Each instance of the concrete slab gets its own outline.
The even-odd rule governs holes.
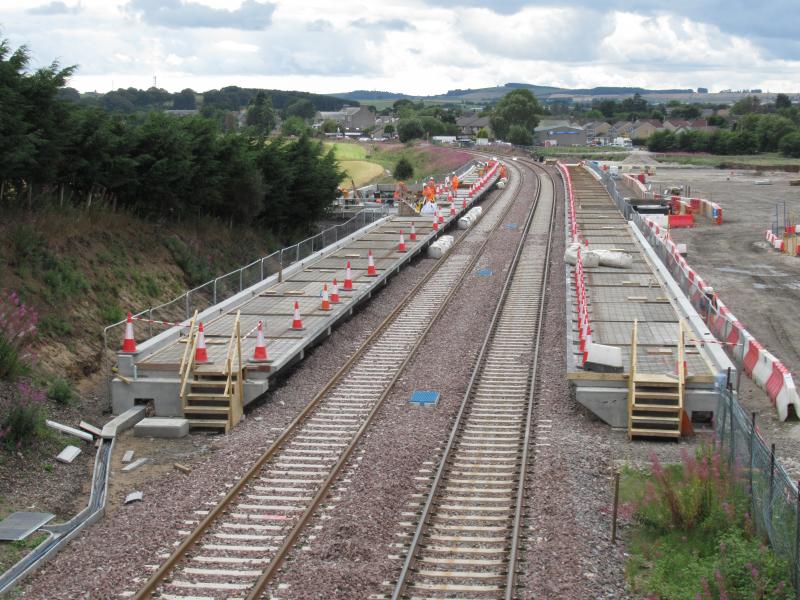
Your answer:
[[[181,438],[186,436],[189,431],[189,421],[184,418],[151,417],[140,420],[134,427],[134,436],[139,437],[170,438]]]
[[[128,429],[145,417],[145,406],[137,406],[125,411],[104,426],[102,430],[102,438],[113,438],[119,433]]]
[[[125,463],[129,463],[133,460],[134,452],[133,450],[127,450],[124,454],[122,458],[122,462]]]
[[[63,463],[68,464],[72,463],[77,456],[81,453],[81,449],[75,446],[68,445],[57,455],[56,460]]]
[[[55,515],[50,513],[28,512],[15,512],[10,515],[0,522],[0,540],[5,541],[17,541],[22,540],[35,531],[54,518]]]
[[[146,458],[140,458],[124,467],[122,469],[123,472],[128,472],[132,471],[146,463],[150,459]]]

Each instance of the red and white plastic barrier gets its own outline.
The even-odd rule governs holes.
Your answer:
[[[796,413],[800,416],[800,397],[791,373],[782,362],[764,348],[744,327],[731,311],[722,303],[701,278],[680,255],[675,255],[675,246],[668,233],[646,216],[645,223],[654,235],[650,237],[651,243],[655,242],[664,245],[669,257],[671,253],[675,267],[673,271],[676,280],[695,307],[708,303],[708,313],[707,320],[709,329],[734,363],[761,389],[766,393],[775,408],[781,421],[787,418],[789,405],[793,405]],[[783,244],[783,240],[766,230],[766,238],[773,246],[777,243]]]

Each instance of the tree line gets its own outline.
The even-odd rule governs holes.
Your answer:
[[[62,100],[61,92],[75,67],[62,68],[57,62],[29,73],[29,52],[24,46],[13,51],[5,39],[0,42],[0,210],[25,207],[31,210],[44,205],[106,206],[114,210],[125,209],[146,218],[179,220],[207,214],[232,223],[259,223],[284,240],[309,232],[335,198],[343,174],[337,166],[332,152],[302,134],[297,140],[270,139],[262,121],[271,119],[271,103],[255,93],[249,113],[255,124],[238,132],[222,132],[218,120],[201,116],[179,118],[160,112],[124,114]]]

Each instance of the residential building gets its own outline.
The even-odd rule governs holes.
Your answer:
[[[320,111],[315,116],[315,125],[319,126],[323,122],[327,120],[333,120],[345,131],[361,131],[375,126],[376,120],[375,112],[366,106],[350,107],[352,106],[345,106],[339,111]]]
[[[456,124],[461,135],[475,135],[483,128],[491,132],[489,117],[481,117],[477,115],[456,117]]]

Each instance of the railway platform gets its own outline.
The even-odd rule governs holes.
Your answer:
[[[637,228],[629,224],[597,176],[587,167],[576,165],[561,169],[565,179],[568,241],[578,238],[583,248],[621,251],[633,257],[631,268],[599,266],[583,268],[587,313],[592,343],[618,348],[622,369],[615,372],[598,372],[585,363],[586,343],[581,341],[581,323],[578,318],[579,294],[576,284],[575,267],[567,265],[567,345],[568,375],[579,402],[611,426],[631,428],[631,371],[637,381],[651,386],[647,394],[655,398],[655,388],[669,386],[671,381],[681,379],[682,407],[687,417],[697,421],[710,417],[716,409],[718,387],[735,368],[723,351],[712,342],[714,338],[661,261]],[[673,421],[673,417],[664,416],[665,408],[651,405],[651,421]],[[570,187],[573,195],[573,211],[569,201]],[[682,373],[677,372],[681,361],[683,365]]]
[[[156,416],[186,416],[193,427],[221,428],[226,430],[237,422],[243,407],[265,393],[276,376],[304,357],[306,351],[330,335],[333,328],[348,318],[395,274],[421,253],[492,189],[499,177],[499,168],[490,169],[484,177],[474,168],[461,177],[462,184],[453,202],[453,212],[448,203],[439,203],[443,222],[434,230],[432,216],[387,216],[297,263],[139,345],[134,353],[119,352],[117,356],[117,375],[111,382],[112,410],[116,415],[137,405],[153,404]],[[338,284],[340,301],[331,303],[330,310],[322,310],[322,288],[326,283],[330,293],[334,278]],[[268,361],[254,360],[259,320],[262,324]],[[207,362],[201,363],[194,359],[199,341],[198,324],[203,323]],[[303,328],[293,327],[296,303]],[[351,270],[352,289],[345,289],[348,262]],[[405,240],[405,251],[399,251],[400,230]],[[368,274],[371,251],[375,274]],[[415,239],[410,236],[414,227]]]

